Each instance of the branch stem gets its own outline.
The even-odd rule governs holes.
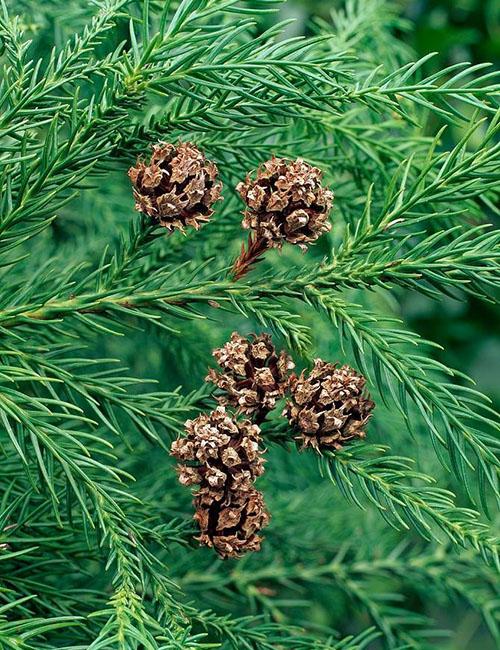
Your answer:
[[[234,263],[232,269],[232,275],[234,280],[237,281],[247,274],[252,268],[257,263],[262,260],[264,253],[269,249],[268,240],[264,238],[255,236],[251,233],[248,238],[247,247],[243,243],[239,256]]]

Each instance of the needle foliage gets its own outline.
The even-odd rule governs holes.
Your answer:
[[[499,421],[490,401],[460,369],[448,367],[439,355],[439,341],[424,340],[403,322],[399,305],[403,296],[496,303],[499,293],[500,235],[491,225],[499,206],[499,74],[486,64],[456,63],[435,73],[428,65],[432,54],[417,60],[399,35],[412,27],[384,0],[350,0],[329,18],[313,19],[307,38],[284,38],[276,0],[11,0],[0,0],[0,585],[0,648],[8,650],[191,650],[450,649],[465,611],[481,648],[499,641],[498,521]],[[262,425],[269,463],[260,485],[273,516],[261,551],[240,560],[220,561],[210,550],[197,548],[189,494],[178,483],[168,450],[187,419],[210,407],[210,388],[202,383],[214,349],[233,332],[269,331],[305,368],[316,357],[351,364],[365,375],[377,407],[366,440],[324,455],[299,451],[279,410]],[[290,247],[269,253],[250,274],[235,283],[230,270],[244,238],[236,183],[270,155],[304,159],[321,168],[336,197],[331,231],[304,255]],[[220,169],[226,199],[203,229],[170,235],[135,212],[126,170],[158,140],[194,142]]]

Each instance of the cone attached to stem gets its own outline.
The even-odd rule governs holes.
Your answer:
[[[207,160],[202,152],[194,145],[188,142],[175,145],[163,142],[153,146],[153,152],[148,165],[140,158],[136,165],[130,168],[128,174],[133,186],[137,210],[150,216],[155,222],[171,231],[177,229],[183,232],[186,227],[200,228],[203,223],[208,222],[213,212],[212,206],[221,196],[222,183],[218,180],[218,170],[216,164]]]
[[[269,522],[262,495],[253,485],[254,480],[264,472],[259,427],[248,420],[237,420],[227,412],[223,406],[219,406],[212,413],[199,415],[196,419],[186,421],[185,426],[187,435],[172,442],[171,454],[179,460],[178,470],[180,482],[184,485],[199,485],[200,489],[195,493],[193,502],[196,510],[194,517],[200,529],[199,543],[214,548],[221,557],[240,557],[244,552],[258,550],[262,539],[257,533]]]
[[[258,534],[269,522],[269,515],[266,510],[263,495],[259,490],[254,488],[246,491],[236,490],[226,494],[213,492],[206,489],[200,490],[195,496],[194,503],[196,510],[194,517],[200,527],[200,536],[197,538],[201,544],[215,549],[222,558],[237,558],[248,552],[259,551],[263,537]]]
[[[328,215],[333,203],[333,192],[321,185],[321,170],[306,163],[300,158],[292,161],[275,157],[259,166],[254,180],[249,176],[236,188],[247,205],[242,223],[243,227],[253,231],[253,235],[249,239],[247,250],[243,249],[233,268],[233,275],[236,280],[242,277],[268,248],[281,248],[284,242],[298,245],[303,251],[307,250],[307,245],[315,241],[331,228]]]
[[[335,365],[316,358],[313,368],[309,373],[302,372],[299,376],[292,377],[290,384],[291,398],[283,412],[294,429],[299,431],[297,439],[301,441],[303,447],[312,447],[318,451],[329,449],[340,449],[351,440],[365,437],[365,428],[375,405],[365,391],[366,379],[346,365],[339,368]]]
[[[225,492],[236,489],[246,490],[251,488],[254,480],[264,472],[263,465],[262,452],[259,448],[260,436],[260,428],[248,420],[237,420],[228,413],[222,405],[209,414],[202,413],[195,420],[187,420],[185,424],[187,436],[180,438],[172,443],[171,454],[184,463],[178,466],[180,482],[185,485],[199,484],[208,489]]]
[[[289,355],[284,350],[277,354],[269,334],[253,335],[247,338],[234,331],[230,340],[220,348],[214,350],[213,354],[221,370],[210,369],[206,380],[213,383],[222,391],[217,397],[220,404],[233,406],[241,412],[252,416],[256,422],[262,422],[268,412],[274,408],[277,401],[283,397],[288,386],[290,371],[295,367]]]

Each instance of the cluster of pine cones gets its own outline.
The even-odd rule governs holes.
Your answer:
[[[220,369],[210,369],[205,381],[213,383],[218,406],[210,413],[204,413],[185,423],[186,435],[172,443],[171,453],[178,461],[179,481],[186,486],[199,486],[194,495],[195,516],[200,531],[199,542],[213,548],[222,558],[238,557],[246,552],[259,550],[262,539],[259,533],[269,520],[262,493],[254,487],[255,480],[265,471],[260,425],[283,397],[288,399],[283,412],[302,447],[311,447],[317,451],[340,449],[348,441],[365,436],[365,428],[374,405],[365,391],[365,378],[346,365],[342,367],[317,359],[312,371],[293,374],[294,363],[286,352],[277,353],[269,335],[245,337],[233,332],[230,341],[213,353]],[[234,280],[243,276],[268,248],[281,248],[285,241],[304,249],[331,228],[328,217],[333,201],[333,193],[321,185],[321,171],[299,159],[293,161],[275,157],[258,167],[254,180],[249,174],[236,188],[246,205],[242,226],[251,231],[247,249],[243,248],[233,267]],[[221,198],[222,184],[218,178],[218,168],[194,145],[187,142],[176,145],[161,143],[153,146],[153,152],[148,165],[141,158],[129,171],[137,209],[165,228],[184,232],[188,225],[197,229],[212,217],[214,203]]]
[[[333,202],[333,192],[321,186],[321,171],[299,159],[292,161],[274,157],[259,167],[254,180],[249,176],[235,188],[247,205],[242,223],[244,228],[252,230],[262,249],[271,248],[281,248],[285,241],[299,246],[305,250],[308,243],[313,242],[331,227],[327,217]],[[132,183],[137,210],[150,216],[154,222],[172,231],[177,229],[184,232],[187,225],[197,229],[212,217],[214,203],[222,198],[221,194],[222,186],[215,163],[207,160],[202,152],[192,143],[184,142],[177,145],[162,143],[153,146],[153,153],[147,165],[141,157],[128,173]]]
[[[210,369],[205,380],[216,385],[215,397],[219,405],[214,411],[186,422],[186,435],[173,442],[171,452],[179,461],[178,470],[180,483],[187,486],[200,485],[194,496],[195,517],[200,529],[199,542],[214,548],[221,557],[239,557],[246,552],[259,550],[262,539],[259,533],[269,520],[262,493],[254,487],[254,482],[263,472],[264,459],[259,425],[282,398],[288,398],[283,413],[288,420],[302,448],[311,447],[318,451],[341,449],[347,441],[365,437],[365,428],[374,405],[365,391],[365,378],[346,365],[342,367],[317,359],[312,370],[299,375],[293,374],[294,364],[286,352],[277,353],[269,335],[244,337],[235,332],[227,343],[212,352],[220,369]]]

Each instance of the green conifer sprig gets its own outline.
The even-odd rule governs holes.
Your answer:
[[[486,224],[498,212],[498,74],[482,64],[433,68],[433,55],[417,58],[399,35],[412,27],[392,3],[381,0],[350,0],[330,17],[314,20],[313,38],[283,38],[287,24],[273,19],[275,0],[185,0],[172,2],[113,0],[36,3],[0,1],[0,265],[0,646],[12,649],[171,650],[175,648],[320,649],[421,648],[443,650],[438,624],[431,619],[437,607],[469,607],[498,640],[498,546],[493,503],[498,490],[498,420],[491,403],[437,353],[439,346],[422,339],[403,323],[393,301],[403,295],[497,302],[498,282],[498,233]],[[197,389],[211,353],[233,328],[245,332],[271,328],[306,364],[319,354],[331,360],[350,358],[368,378],[378,406],[367,442],[317,459],[289,444],[294,434],[274,418],[262,426],[270,458],[262,488],[272,501],[273,519],[261,555],[226,565],[193,546],[189,499],[178,485],[166,451],[187,419],[209,407],[209,389]],[[259,263],[250,275],[235,283],[229,273],[242,241],[240,202],[232,189],[248,172],[273,155],[304,159],[320,167],[336,194],[331,231],[302,257],[289,247]],[[226,200],[202,231],[171,237],[134,213],[125,170],[157,140],[190,140],[218,163]],[[479,503],[492,521],[475,512]]]

